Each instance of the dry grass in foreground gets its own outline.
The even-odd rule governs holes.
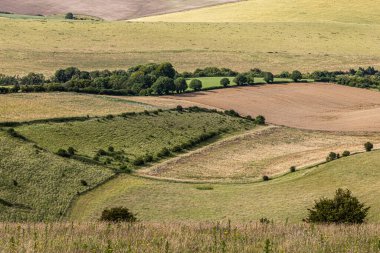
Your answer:
[[[79,224],[75,223],[23,224],[15,224],[1,223],[0,228],[0,252],[53,252],[57,253],[70,252],[199,252],[330,252],[380,252],[380,225],[344,226],[316,226],[304,224],[294,225],[249,223],[243,224],[222,224],[200,223],[193,224],[177,223],[158,224],[154,223],[120,224],[92,223]]]
[[[368,141],[376,143],[380,143],[380,135],[373,133],[352,133],[326,132],[295,129],[284,127],[277,127],[271,126],[252,130],[246,133],[223,140],[200,149],[149,168],[144,169],[139,171],[140,174],[157,177],[184,180],[209,181],[245,181],[254,179],[266,175],[271,175],[287,172],[292,165],[298,168],[315,164],[323,161],[328,154],[333,151],[341,154],[345,150],[352,152],[364,151],[363,144]]]

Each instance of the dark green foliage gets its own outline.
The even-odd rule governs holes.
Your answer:
[[[291,166],[290,168],[290,172],[293,172],[291,173],[296,172],[296,167],[295,166]]]
[[[274,75],[270,72],[264,72],[264,81],[267,83],[273,83],[274,79]]]
[[[229,116],[236,117],[240,117],[240,114],[234,110],[230,109],[232,110],[228,110],[224,111],[224,115],[225,114]]]
[[[177,93],[181,93],[185,92],[188,88],[188,86],[185,78],[180,77],[174,80],[175,90]]]
[[[109,146],[108,149],[109,152],[113,153],[115,150],[113,146]]]
[[[153,162],[154,159],[152,155],[150,154],[146,154],[143,159],[144,159],[144,163],[148,163]]]
[[[365,205],[359,202],[359,201],[356,197],[352,196],[351,191],[339,188],[336,192],[334,199],[322,198],[316,202],[312,209],[308,209],[309,213],[307,218],[305,220],[312,223],[338,223],[355,224],[359,224],[364,222],[367,215],[370,207],[365,207]]]
[[[158,151],[157,157],[161,158],[169,156],[171,154],[169,149],[165,147],[159,152]]]
[[[68,156],[72,156],[75,155],[76,151],[73,147],[69,147],[67,151],[67,153],[70,155]]]
[[[230,83],[230,79],[228,78],[223,78],[220,80],[220,84],[224,87],[227,87]]]
[[[262,218],[260,218],[259,222],[262,224],[269,224],[270,222],[270,220],[268,218],[264,217]]]
[[[246,76],[242,74],[238,74],[234,79],[233,81],[237,84],[235,85],[241,86],[248,85],[248,78]]]
[[[18,182],[17,181],[13,179],[12,181],[14,186],[17,187],[18,186]]]
[[[12,128],[11,128],[7,130],[7,133],[11,136],[19,139],[25,141],[27,140],[27,138],[20,134]]]
[[[347,151],[347,150],[343,152],[342,155],[344,157],[350,156],[350,151]]]
[[[145,162],[143,157],[138,157],[133,161],[133,165],[138,166],[142,166],[146,163]]]
[[[183,112],[184,109],[183,108],[181,105],[177,105],[176,110],[177,111],[179,112]]]
[[[193,79],[192,81],[191,79],[190,85],[189,85],[191,89],[195,90],[193,91],[198,91],[202,89],[202,83],[201,81],[197,79]]]
[[[270,180],[269,176],[265,175],[262,177],[263,181],[269,181]]]
[[[83,180],[80,180],[81,185],[84,186],[88,186],[88,185],[87,181]]]
[[[332,161],[338,159],[338,155],[334,152],[330,152],[326,159],[326,161]]]
[[[265,117],[261,115],[258,115],[255,119],[256,124],[261,125],[265,125],[266,121]]]
[[[364,144],[364,147],[367,152],[368,152],[372,151],[373,147],[374,147],[372,143],[370,142],[368,142]]]
[[[122,207],[114,207],[116,208],[106,209],[102,212],[100,220],[102,221],[113,222],[134,222],[137,220],[134,214],[129,211],[129,209]]]
[[[45,81],[45,77],[42,75],[44,74],[30,73],[28,75],[21,78],[20,83],[23,85],[39,85],[44,83]]]
[[[173,79],[168,77],[162,76],[156,80],[152,86],[152,91],[159,95],[166,94],[168,94],[175,91],[176,87],[175,87]]]
[[[59,149],[56,154],[62,157],[66,157],[66,158],[70,157],[70,155],[67,151],[63,149]]]
[[[296,70],[294,71],[293,71],[290,77],[294,82],[297,82],[302,79],[302,73],[300,71]]]
[[[74,17],[73,13],[70,12],[65,15],[65,19],[70,19],[70,20],[74,19]]]
[[[221,69],[214,67],[207,67],[203,69],[196,69],[193,74],[187,72],[183,73],[184,78],[199,77],[218,77],[227,76],[232,77],[237,75],[238,73],[227,68],[221,68]]]
[[[197,186],[196,189],[199,190],[211,190],[215,189],[211,186],[210,186],[204,185],[206,186]]]

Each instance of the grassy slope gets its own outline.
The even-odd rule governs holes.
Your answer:
[[[378,14],[380,11],[380,5],[374,5],[372,0],[355,1],[337,0],[332,1],[326,0],[249,0],[236,3],[222,5],[183,12],[142,18],[138,20],[149,21],[180,22],[275,22],[323,22],[327,21],[334,22],[357,23],[376,24],[380,24],[380,17]]]
[[[33,71],[42,72],[50,76],[57,68],[74,65],[86,69],[111,69],[126,68],[132,65],[150,62],[171,61],[179,71],[192,71],[198,68],[209,66],[228,67],[237,70],[247,70],[257,67],[274,72],[285,70],[299,69],[303,71],[311,71],[317,69],[345,69],[362,65],[373,65],[380,66],[380,45],[378,41],[380,30],[377,25],[348,24],[340,23],[305,23],[301,22],[291,23],[286,22],[250,23],[159,23],[103,22],[79,21],[73,22],[54,20],[24,20],[0,18],[0,73],[15,74],[23,74]]]
[[[1,95],[0,122],[7,121],[26,121],[40,119],[63,117],[84,116],[98,116],[121,113],[125,112],[151,110],[157,108],[154,106],[139,102],[130,101],[127,99],[119,97],[93,95],[70,93],[28,93],[26,94],[13,94]]]
[[[110,120],[102,119],[98,119],[82,122],[76,122],[53,124],[43,124],[27,125],[17,128],[17,130],[31,140],[55,153],[60,148],[66,149],[71,146],[77,150],[79,155],[87,156],[92,158],[100,148],[106,150],[109,146],[113,146],[116,151],[122,151],[131,162],[136,158],[146,154],[150,154],[154,156],[165,147],[171,149],[205,133],[222,129],[227,129],[231,132],[244,130],[255,126],[252,122],[236,118],[215,113],[193,113],[187,112],[181,113],[166,111],[156,115],[152,113],[149,116],[144,114],[125,118],[119,117]]]
[[[169,183],[126,176],[120,177],[93,191],[81,197],[75,204],[70,218],[76,220],[86,220],[96,218],[104,208],[111,206],[126,206],[138,214],[140,219],[148,221],[211,220],[231,219],[235,221],[242,221],[257,220],[263,216],[278,221],[300,222],[306,214],[306,209],[312,206],[314,200],[322,196],[332,196],[338,187],[348,187],[354,194],[371,207],[369,218],[369,222],[380,222],[380,205],[377,200],[380,184],[380,173],[378,169],[380,165],[379,151],[341,159],[306,171],[300,171],[268,182],[240,185],[233,184],[221,185],[212,185],[213,190],[198,190],[194,184]]]
[[[14,204],[20,204],[25,207],[6,207],[0,203],[0,220],[29,220],[33,221],[46,220],[57,220],[67,207],[72,198],[79,192],[85,191],[88,187],[82,186],[80,180],[84,180],[88,183],[90,187],[113,175],[111,171],[102,167],[86,165],[76,161],[64,159],[45,151],[38,150],[32,144],[23,142],[14,138],[10,137],[4,132],[0,132],[0,172],[1,176],[0,181],[0,198]],[[13,185],[13,180],[17,180],[18,186]],[[26,210],[25,206],[31,208]]]

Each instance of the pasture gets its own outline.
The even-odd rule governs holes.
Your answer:
[[[172,96],[177,100],[181,99],[188,102],[193,102],[223,109],[231,108],[243,114],[252,115],[264,114],[269,123],[304,129],[335,131],[380,131],[380,92],[338,85],[321,83],[295,83],[291,84],[281,84],[261,85],[249,87],[241,87],[229,89],[224,89]]]
[[[287,173],[292,165],[299,169],[318,163],[324,162],[326,157],[330,152],[334,152],[342,154],[343,151],[357,152],[364,151],[363,145],[367,140],[380,145],[380,137],[377,133],[368,134],[333,132],[325,132],[295,129],[284,127],[276,127],[271,126],[257,128],[239,135],[231,137],[209,145],[188,154],[167,161],[148,168],[137,171],[141,175],[145,175],[160,179],[161,178],[176,180],[180,181],[184,180],[196,182],[252,182],[260,180],[265,175],[272,176]]]
[[[133,212],[138,213],[138,218],[143,221],[161,222],[196,221],[218,221],[230,219],[236,222],[242,222],[257,221],[261,218],[265,217],[276,222],[300,223],[307,213],[307,208],[312,207],[314,200],[324,196],[330,198],[338,187],[348,188],[362,201],[371,207],[368,218],[371,223],[380,223],[380,205],[377,199],[379,192],[380,163],[379,156],[379,151],[375,151],[344,158],[306,170],[302,170],[279,177],[266,182],[259,182],[247,184],[207,184],[209,190],[202,190],[203,184],[194,184],[154,180],[125,175],[119,177],[84,195],[75,202],[70,212],[70,220],[76,220],[89,221],[98,218],[102,210],[107,207],[118,206],[126,206]]]
[[[1,175],[0,182],[0,220],[15,221],[46,221],[59,220],[65,213],[73,197],[106,179],[113,175],[112,171],[101,166],[85,164],[77,161],[62,158],[48,152],[31,143],[26,142],[9,136],[5,131],[0,131],[0,171]],[[81,180],[87,184],[83,185]]]
[[[85,121],[58,123],[49,123],[26,125],[16,128],[23,136],[54,153],[61,149],[72,147],[77,151],[77,155],[92,159],[96,157],[102,162],[118,167],[126,165],[130,168],[139,159],[145,159],[149,163],[170,156],[170,151],[177,153],[186,150],[211,138],[202,138],[206,136],[217,138],[229,133],[236,133],[253,128],[256,125],[252,121],[210,112],[196,112],[156,111],[137,114],[130,114],[125,116],[98,118]],[[162,149],[169,150],[162,155]],[[101,154],[100,150],[107,151]],[[114,151],[108,149],[112,147]]]
[[[304,72],[319,70],[346,70],[353,67],[372,65],[379,68],[380,50],[380,29],[375,25],[369,25],[341,23],[305,23],[301,22],[291,23],[282,22],[260,23],[153,23],[74,21],[50,20],[27,20],[0,18],[0,73],[15,75],[22,75],[31,72],[40,72],[50,76],[57,69],[74,65],[84,70],[107,69],[125,69],[131,66],[153,62],[171,62],[178,71],[193,71],[197,68],[212,66],[225,67],[240,71],[246,71],[254,67],[275,73],[297,69]]]

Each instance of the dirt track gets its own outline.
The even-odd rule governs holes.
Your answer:
[[[283,84],[263,85],[251,87],[241,87],[186,94],[177,96],[169,97],[173,99],[189,101],[223,109],[233,109],[242,114],[251,115],[255,116],[259,114],[264,115],[270,123],[292,127],[305,129],[335,131],[380,131],[380,92],[366,90],[338,85],[316,83],[310,84],[298,83],[296,84]]]
[[[87,1],[71,0],[60,1],[52,0],[1,0],[0,11],[6,11],[21,14],[31,14],[35,15],[40,14],[46,15],[59,14],[70,12],[94,16],[109,20],[124,20],[147,16],[187,10],[230,2],[235,2],[239,0],[181,0],[177,1],[157,0],[147,0],[143,1],[137,0],[110,0],[106,1],[96,0]]]

